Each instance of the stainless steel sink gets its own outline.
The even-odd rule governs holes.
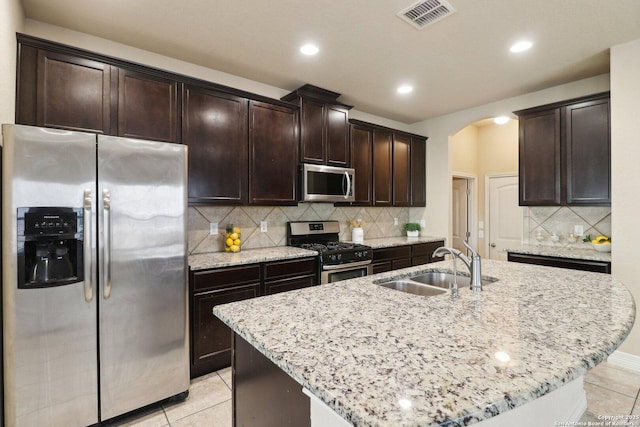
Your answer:
[[[446,290],[436,287],[431,286],[424,284],[415,282],[408,280],[398,280],[394,281],[386,282],[378,284],[381,286],[400,291],[417,295],[426,296],[430,296],[439,295],[447,292]]]
[[[433,271],[434,272],[428,272],[418,276],[412,277],[411,281],[417,282],[445,289],[449,289],[449,284],[454,282],[454,277],[453,273]],[[468,287],[470,284],[470,277],[457,274],[457,283],[459,288]],[[482,284],[487,284],[496,281],[495,279],[487,278],[482,277]]]

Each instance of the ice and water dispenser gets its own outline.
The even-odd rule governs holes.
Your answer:
[[[83,209],[59,207],[29,207],[27,208],[18,208],[17,216],[18,228],[18,287],[23,289],[48,287],[64,285],[83,281]]]

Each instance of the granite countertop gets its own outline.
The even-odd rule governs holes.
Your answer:
[[[410,245],[418,243],[427,243],[437,241],[442,241],[447,240],[443,237],[426,236],[412,237],[400,236],[398,237],[389,237],[368,239],[364,239],[363,244],[370,246],[375,249],[388,247]]]
[[[220,252],[191,255],[188,258],[189,267],[193,270],[199,270],[224,267],[247,264],[290,259],[317,256],[319,252],[288,246],[279,246],[256,249],[246,249],[236,253]]]
[[[542,396],[577,378],[602,361],[619,346],[629,333],[635,319],[635,304],[630,292],[610,275],[483,259],[483,274],[500,280],[485,286],[483,292],[475,293],[466,288],[460,290],[460,297],[454,300],[447,294],[429,297],[417,296],[374,285],[391,279],[409,277],[431,270],[452,270],[450,260],[218,306],[213,309],[216,315],[278,366],[344,418],[357,426],[430,426],[434,425],[461,426],[492,417]],[[508,354],[510,360],[497,356],[499,351]]]
[[[574,259],[579,259],[599,261],[611,262],[611,253],[600,252],[588,247],[582,248],[579,245],[573,249],[569,249],[564,247],[540,246],[534,245],[522,245],[522,247],[515,249],[505,249],[506,252],[510,252],[531,255],[538,255]]]

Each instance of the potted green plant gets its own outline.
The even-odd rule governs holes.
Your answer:
[[[411,222],[405,224],[404,229],[406,232],[407,237],[418,237],[421,230],[421,225],[418,223],[411,223]]]

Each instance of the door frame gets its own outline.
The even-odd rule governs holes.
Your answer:
[[[513,177],[518,178],[520,172],[516,171],[512,172],[489,174],[485,175],[485,221],[486,229],[484,249],[485,251],[484,253],[487,258],[489,258],[490,246],[491,227],[490,222],[490,179],[494,178]],[[521,242],[523,241],[523,236],[521,233]],[[524,225],[521,232],[524,233]]]
[[[478,238],[477,233],[478,203],[477,199],[478,189],[478,179],[477,175],[460,172],[452,172],[449,181],[449,223],[448,242],[452,242],[453,237],[452,233],[453,213],[452,209],[453,203],[452,186],[454,178],[466,179],[468,183],[468,188],[470,192],[468,200],[468,231],[470,234],[469,241],[469,245],[475,249],[477,249]]]

